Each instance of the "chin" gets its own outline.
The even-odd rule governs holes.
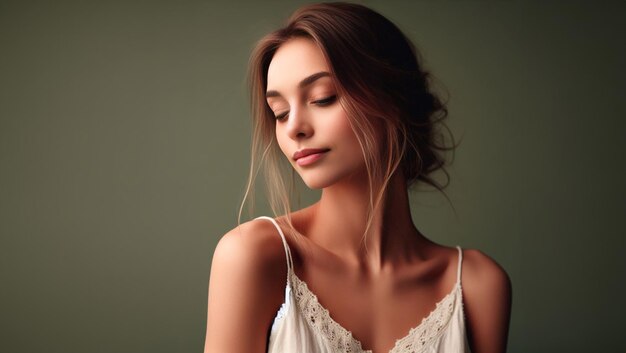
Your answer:
[[[303,182],[309,189],[316,190],[322,189],[331,185],[336,182],[336,178],[332,176],[327,173],[321,173],[317,171],[307,171],[303,173],[299,173],[300,178]]]
[[[329,182],[327,182],[329,181],[321,178],[303,178],[302,180],[309,189],[315,190],[319,190],[331,185],[333,184]]]
[[[326,174],[313,172],[309,174],[311,175],[301,174],[300,175],[303,181],[307,187],[313,190],[319,190],[336,184],[341,181],[346,179],[350,179],[351,173],[343,174],[340,175],[327,173]]]

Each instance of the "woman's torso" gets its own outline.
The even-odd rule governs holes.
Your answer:
[[[397,353],[414,352],[467,352],[461,285],[461,269],[462,251],[453,248],[454,256],[440,256],[424,261],[425,265],[413,268],[409,267],[399,275],[377,277],[374,282],[348,276],[341,269],[333,271],[332,260],[327,259],[302,265],[303,260],[299,253],[299,245],[288,243],[282,230],[274,220],[268,217],[258,217],[272,221],[283,241],[288,269],[285,290],[285,301],[274,319],[269,337],[268,352],[359,352],[383,352]],[[293,264],[294,258],[298,264],[298,275]]]

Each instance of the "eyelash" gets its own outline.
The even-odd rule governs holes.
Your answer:
[[[326,106],[331,104],[335,100],[336,96],[337,95],[333,95],[316,101],[312,102],[316,104],[319,106]]]
[[[333,103],[336,99],[336,95],[334,95],[315,101],[311,102],[317,105],[322,107],[327,106]],[[283,119],[287,116],[288,112],[285,112],[285,113],[275,116],[276,121],[277,120],[281,120]]]

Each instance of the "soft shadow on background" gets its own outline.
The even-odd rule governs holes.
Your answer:
[[[201,352],[204,340],[208,276],[213,249],[219,237],[234,226],[248,171],[250,126],[245,86],[246,61],[253,42],[278,25],[304,1],[230,2],[209,1],[30,2],[2,1],[0,11],[0,352]],[[430,1],[362,1],[396,22],[420,47],[427,66],[451,93],[449,125],[462,142],[450,171],[452,180],[448,190],[457,214],[440,194],[423,191],[412,196],[415,224],[436,242],[484,250],[509,272],[514,290],[509,352],[625,352],[624,324],[625,272],[625,144],[624,2]],[[315,200],[316,192],[304,194],[303,206]],[[256,215],[271,214],[261,206]]]

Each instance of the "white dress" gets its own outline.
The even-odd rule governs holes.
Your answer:
[[[354,338],[350,332],[333,320],[328,311],[318,301],[316,295],[309,290],[307,284],[295,274],[289,246],[281,229],[273,218],[262,216],[257,218],[269,219],[277,229],[282,239],[286,254],[288,268],[284,302],[277,313],[271,328],[267,353],[372,353],[372,350],[363,350],[361,342]],[[436,304],[436,308],[404,337],[397,340],[390,353],[469,353],[466,337],[461,285],[462,249],[457,246],[459,252],[457,280],[451,291]]]

